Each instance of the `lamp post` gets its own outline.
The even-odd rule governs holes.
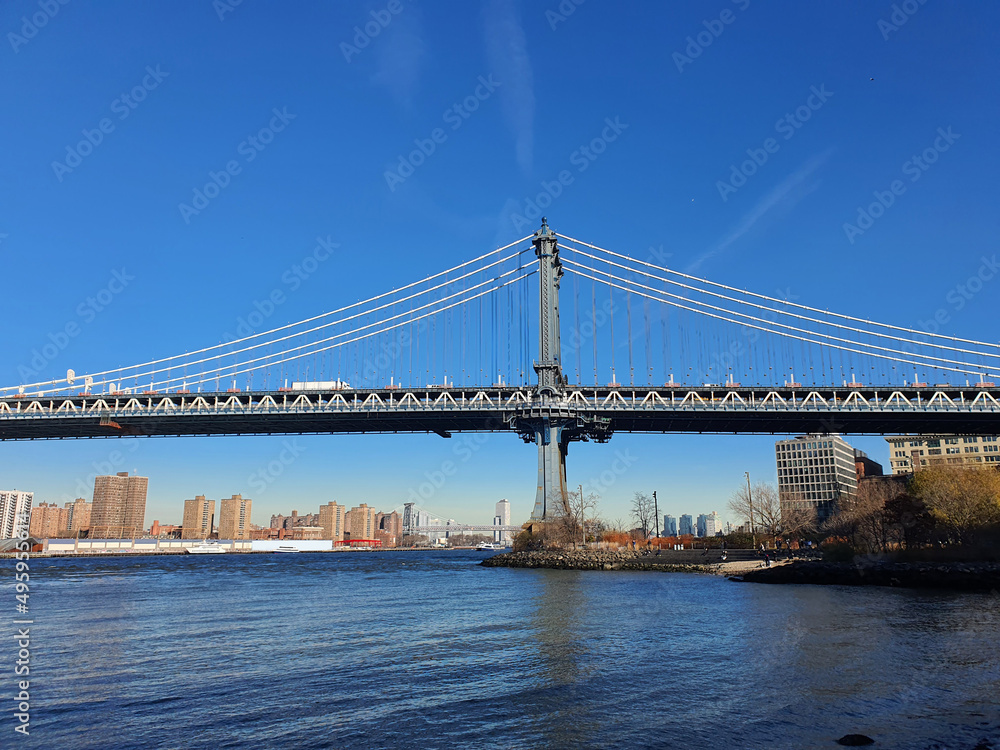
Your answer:
[[[748,490],[749,514],[750,527],[752,538],[752,543],[755,550],[756,547],[756,542],[754,526],[753,514],[752,493],[749,473],[745,472]]]
[[[659,528],[659,517],[658,510],[657,495],[656,491],[653,491],[654,507],[655,521],[656,535],[657,541],[660,537]],[[656,543],[659,549],[659,542]]]

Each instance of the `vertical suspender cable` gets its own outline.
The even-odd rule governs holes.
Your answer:
[[[663,374],[666,379],[671,372],[670,361],[668,344],[670,343],[669,338],[669,329],[670,309],[666,304],[660,303],[659,305],[664,368]]]
[[[595,386],[599,385],[598,364],[598,350],[596,316],[596,300],[597,292],[596,285],[597,283],[595,279],[592,283],[592,320],[594,328],[593,341],[594,382]]]
[[[650,310],[650,302],[648,298],[643,298],[643,310],[645,326],[645,340],[646,384],[652,386],[651,340],[651,332],[649,312]]]
[[[574,300],[575,332],[572,338],[572,342],[575,352],[576,378],[577,383],[581,383],[581,360],[582,334],[580,325],[579,308],[579,277],[574,274],[573,278]]]
[[[627,334],[628,342],[629,377],[630,385],[634,385],[634,377],[633,354],[632,341],[631,318],[631,295],[630,291],[626,291]]]

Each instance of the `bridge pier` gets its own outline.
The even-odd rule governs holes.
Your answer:
[[[570,515],[569,501],[566,477],[566,457],[568,449],[569,436],[566,425],[559,420],[544,419],[532,425],[538,452],[538,478],[534,508],[530,517],[531,522],[540,522]]]
[[[576,441],[608,442],[612,434],[609,419],[589,419],[581,417],[565,406],[552,403],[548,405],[527,409],[513,418],[513,425],[525,442],[536,444],[538,453],[538,470],[535,503],[529,522],[533,525],[565,517],[570,514],[570,493],[567,482],[566,461],[569,443]]]

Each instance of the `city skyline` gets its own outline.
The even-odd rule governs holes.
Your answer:
[[[722,520],[723,516],[717,510],[710,513],[703,513],[695,515],[690,513],[682,514],[678,517],[671,514],[661,514],[662,524],[660,534],[662,537],[688,535],[698,537],[709,537],[726,532],[726,525]]]
[[[369,470],[377,481],[361,481],[356,474],[315,473],[318,467],[303,467],[305,476],[289,477],[296,465],[311,460],[326,463],[326,444],[353,439],[347,436],[295,436],[302,451],[261,493],[255,493],[249,482],[227,479],[234,471],[205,462],[205,476],[194,494],[190,484],[154,451],[169,441],[122,438],[112,444],[126,446],[109,450],[107,441],[72,441],[78,448],[97,457],[63,484],[49,472],[39,472],[34,482],[6,480],[6,486],[32,486],[37,502],[63,503],[92,496],[95,470],[125,466],[139,468],[153,479],[146,505],[146,528],[154,520],[181,525],[183,513],[177,506],[197,494],[217,500],[236,493],[253,498],[255,519],[295,509],[312,512],[327,502],[354,503],[346,497],[360,497],[373,506],[399,510],[412,497],[436,515],[466,523],[492,523],[494,505],[500,497],[510,500],[512,521],[526,521],[533,501],[533,488],[526,486],[536,468],[536,456],[511,435],[457,435],[456,440],[486,438],[485,447],[457,464],[457,472],[425,499],[418,494],[421,484],[427,482],[428,466],[402,451],[398,463],[412,469],[407,483],[383,475],[375,464],[355,466],[359,474]],[[585,492],[595,485],[602,496],[598,512],[607,519],[628,518],[634,491],[657,492],[661,515],[671,514],[677,517],[695,505],[716,509],[724,515],[729,497],[745,482],[743,472],[778,485],[773,453],[776,436],[618,435],[610,445],[574,444],[568,471],[582,473]],[[212,441],[247,441],[252,459],[238,462],[246,467],[244,477],[266,470],[269,450],[257,450],[263,441],[271,442],[279,455],[285,438],[179,438],[209,446],[199,456],[229,455],[226,448],[211,449]],[[395,440],[421,440],[437,445],[435,469],[443,461],[455,459],[455,451],[438,437],[369,435],[358,438],[390,449]],[[608,488],[587,483],[586,478],[601,476],[596,469],[587,472],[587,466],[611,466],[617,452],[637,459]],[[672,458],[662,446],[677,442],[700,442],[706,447],[683,461]],[[851,437],[852,444],[866,445],[870,454],[886,453],[881,463],[888,466],[888,447],[883,436]],[[723,480],[708,453],[729,443],[724,453],[735,456]],[[187,450],[181,447],[164,451],[169,455],[182,454],[188,462]],[[5,476],[31,477],[27,471],[6,471]],[[90,487],[83,493],[75,492],[87,479]],[[481,477],[483,487],[472,480]]]
[[[878,438],[892,451],[892,459],[884,463],[873,460],[863,451],[854,447],[856,436],[848,436],[852,442],[847,442],[837,435],[799,435],[792,438],[776,440],[771,443],[777,457],[777,481],[773,482],[780,495],[795,498],[800,503],[827,505],[834,499],[812,495],[819,491],[826,491],[823,484],[799,487],[781,475],[793,472],[791,468],[796,460],[805,461],[801,446],[809,446],[805,451],[814,450],[810,441],[819,440],[817,455],[825,456],[830,447],[839,445],[838,451],[844,455],[844,466],[837,469],[845,475],[839,481],[847,495],[853,494],[854,480],[853,461],[863,461],[881,471],[891,469],[893,474],[909,473],[910,453],[923,454],[921,462],[924,466],[931,464],[953,464],[957,463],[981,465],[1000,461],[997,436],[978,436],[922,435],[882,435]],[[35,499],[34,508],[39,512],[32,515],[32,524],[50,513],[54,519],[60,514],[67,519],[74,518],[73,508],[76,507],[75,518],[89,517],[91,502],[79,497],[61,504],[45,498],[38,498],[35,493],[30,493]],[[701,536],[700,525],[704,519],[716,516],[715,531],[725,531],[730,525],[737,526],[738,520],[728,519],[724,513],[686,513],[670,512],[672,504],[666,503],[667,508],[661,508],[660,518],[663,522],[662,534],[666,535],[668,519],[672,518],[676,527],[685,516],[690,518],[691,530],[694,535]],[[221,514],[216,512],[216,500],[199,494],[194,500],[188,499],[183,502],[182,520],[178,527],[187,529],[187,509],[190,504],[201,502],[200,511],[202,516],[214,519],[213,531],[218,532]],[[485,508],[473,504],[465,507],[464,513],[453,519],[459,523],[486,524]],[[316,518],[320,519],[324,509],[331,505],[338,506],[342,515],[346,514],[354,504],[369,502],[344,499],[340,504],[333,500],[319,506]],[[286,503],[285,507],[260,509],[258,519],[250,518],[249,523],[258,527],[266,527],[265,516],[274,509],[284,512],[289,510]],[[417,505],[423,518],[429,513],[444,522],[451,516],[436,512],[434,505]],[[171,526],[176,516],[169,511],[159,516],[150,515],[150,523],[156,521],[162,526]],[[299,497],[291,503],[298,503],[290,509],[293,513],[300,507],[308,511],[311,507],[308,500]],[[402,512],[403,503],[390,506],[385,503],[378,503],[377,508],[387,508],[387,512]],[[504,503],[510,509],[510,500],[496,501],[492,521],[496,522],[496,515]],[[679,498],[672,506],[690,510],[690,502]],[[730,497],[718,498],[720,507],[725,508]],[[626,516],[611,516],[601,513],[604,520],[609,521]],[[37,521],[54,528],[55,520]],[[62,529],[70,531],[81,522],[77,521]],[[191,538],[202,537],[204,529],[198,529]],[[897,449],[910,446],[905,455],[905,470],[903,454]],[[128,474],[123,472],[114,475],[106,475],[107,479]],[[933,456],[935,452],[942,454],[940,458]],[[828,510],[821,513],[821,520]],[[511,516],[512,521],[521,522]],[[824,482],[829,480],[821,479],[816,481]],[[227,498],[219,498],[220,503]],[[371,498],[371,492],[365,496]],[[323,525],[318,519],[317,525]],[[687,533],[678,530],[678,534]]]
[[[813,472],[812,464],[829,464],[836,452],[840,491],[852,496],[861,477],[891,469],[894,475],[910,473],[910,454],[923,456],[920,462],[923,466],[943,464],[982,465],[997,461],[999,436],[904,435],[882,437],[886,444],[894,451],[892,460],[885,467],[837,435],[814,434],[774,441],[778,480],[775,484],[779,495],[813,507],[826,508],[820,514],[821,521],[837,501],[827,485],[823,467],[816,468],[816,479],[801,480],[790,476],[800,465]],[[81,498],[61,505],[41,499],[33,505],[32,526],[72,531],[75,526],[88,526],[91,502]],[[672,527],[676,534],[711,535],[737,525],[716,510],[709,513],[679,513],[661,512],[662,535],[667,536]],[[200,538],[220,528],[214,499],[200,495],[183,501],[182,522],[178,527],[184,529],[184,538]],[[314,517],[317,527],[343,529],[352,501],[330,501],[318,507],[317,514],[307,513],[299,518]],[[509,500],[503,499],[495,502],[493,523],[511,523]],[[428,512],[445,522],[447,517],[433,512],[433,507],[416,505],[422,519],[418,523],[429,523]],[[168,514],[151,520],[162,526],[172,526],[173,517]],[[484,524],[477,516],[454,519],[459,523]],[[255,527],[266,527],[249,516],[246,522]],[[388,513],[403,511],[402,504],[389,508]],[[108,480],[128,475],[124,472],[102,478]],[[855,477],[855,461],[864,464]],[[219,501],[242,499],[238,494]],[[686,501],[678,500],[677,506],[688,507]],[[471,507],[468,514],[482,511]],[[272,514],[270,519],[272,527],[276,516]],[[679,528],[679,524],[687,524],[684,531]],[[95,495],[99,491],[95,477]],[[910,446],[905,453],[898,449]],[[332,507],[336,515],[328,515]]]

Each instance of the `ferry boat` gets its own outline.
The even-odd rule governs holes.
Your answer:
[[[478,545],[477,544],[476,551],[491,550],[502,550],[507,549],[505,545],[498,543],[485,542]]]
[[[296,553],[300,551],[299,549],[293,546],[279,546],[272,552],[277,553]]]
[[[185,548],[187,553],[196,554],[220,554],[225,553],[228,551],[217,542],[207,540],[194,547]]]

